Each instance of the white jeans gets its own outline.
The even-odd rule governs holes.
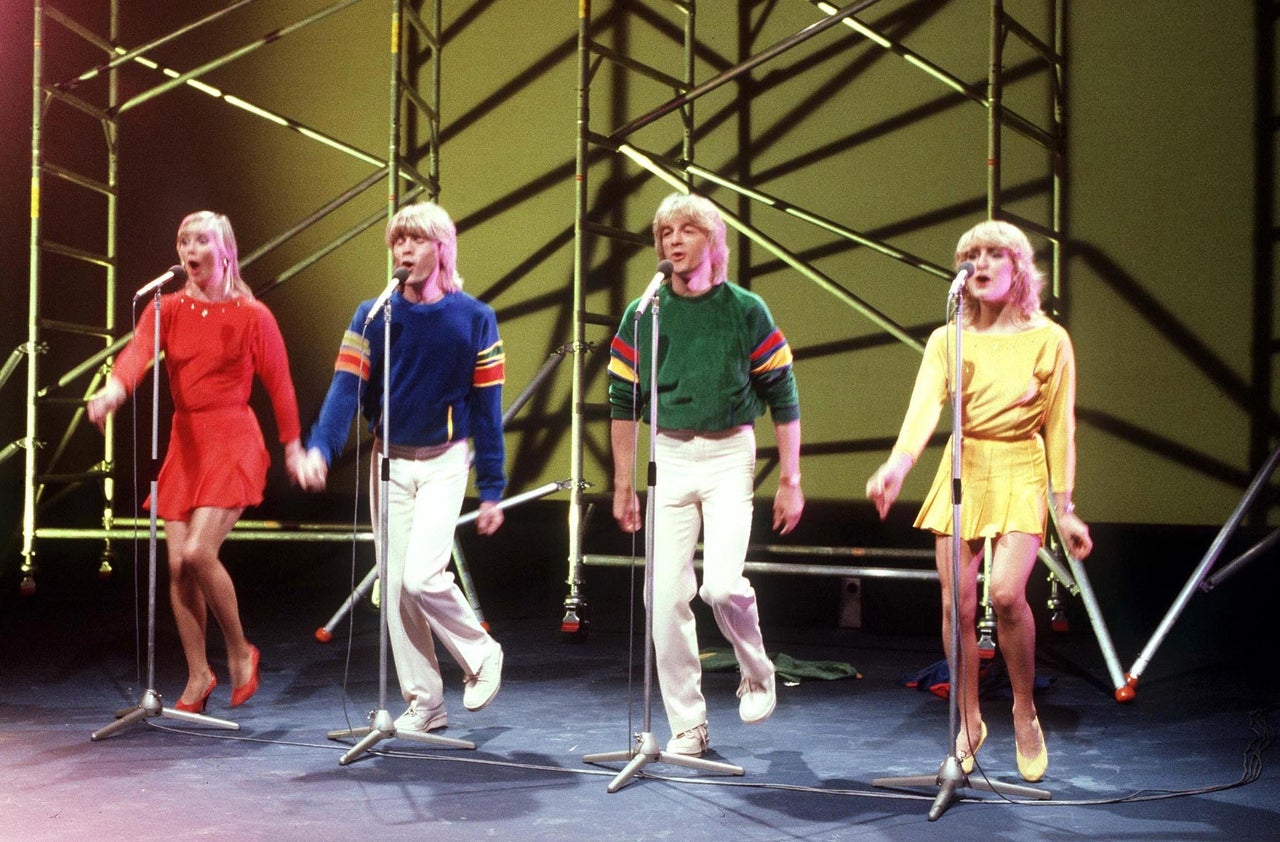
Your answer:
[[[711,607],[719,629],[732,646],[743,676],[762,682],[774,673],[762,640],[754,589],[743,573],[753,514],[754,429],[747,427],[711,436],[659,432],[656,438],[656,469],[652,617],[658,679],[673,735],[707,722],[706,702],[701,690],[701,669],[692,600],[695,592]],[[705,530],[702,586],[698,590],[693,559],[700,530]]]
[[[475,673],[495,643],[481,625],[449,569],[456,527],[470,470],[468,446],[463,440],[428,458],[395,458],[394,449],[388,485],[388,545],[385,590],[389,641],[402,694],[406,701],[426,710],[443,707],[443,685],[432,632],[469,676]],[[382,457],[377,446],[371,463],[371,502],[376,551],[382,553],[379,504],[383,490],[379,474]]]

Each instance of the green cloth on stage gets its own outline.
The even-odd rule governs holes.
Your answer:
[[[835,661],[806,661],[797,659],[784,653],[769,656],[774,662],[777,678],[786,684],[797,684],[803,679],[833,680],[847,678],[861,678],[861,673],[850,663]],[[725,671],[739,669],[736,659],[731,651],[719,650],[706,650],[699,655],[704,671]]]

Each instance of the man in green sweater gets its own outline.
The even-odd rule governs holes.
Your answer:
[[[652,226],[657,257],[672,264],[670,283],[629,304],[611,346],[609,391],[614,472],[613,515],[625,532],[636,532],[643,525],[634,481],[638,421],[650,421],[650,376],[657,377],[654,534],[652,624],[658,679],[672,733],[667,752],[700,757],[708,747],[707,717],[692,600],[696,592],[712,609],[719,629],[732,646],[741,671],[739,716],[746,723],[760,723],[772,715],[776,702],[774,670],[763,645],[754,589],[743,574],[752,521],[756,448],[753,422],[768,409],[774,424],[779,453],[780,480],[773,504],[773,528],[786,535],[796,526],[805,504],[800,482],[800,415],[790,347],[761,297],[727,281],[728,255],[725,224],[715,205],[702,196],[673,194],[661,203]],[[703,580],[699,589],[692,561],[700,531],[704,529]],[[658,311],[659,347],[655,376],[650,358],[654,310]]]

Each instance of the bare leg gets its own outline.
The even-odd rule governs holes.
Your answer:
[[[957,756],[962,758],[972,754],[971,747],[976,746],[980,738],[982,719],[979,705],[978,682],[979,660],[975,627],[977,606],[977,570],[981,561],[980,542],[961,542],[960,579],[958,586],[961,653],[958,660],[957,675],[951,677],[953,692],[958,694],[957,698],[960,721],[956,744]],[[953,546],[952,535],[937,535],[935,547],[935,559],[941,585],[943,642],[949,662],[953,662],[951,617]]]
[[[1007,667],[1013,694],[1013,721],[1016,739],[1024,754],[1030,757],[1038,754],[1042,743],[1042,735],[1035,725],[1036,713],[1034,697],[1035,620],[1026,597],[1026,583],[1035,564],[1040,544],[1039,536],[1014,532],[1002,536],[995,542],[992,569],[991,598],[997,618],[1001,651]]]
[[[169,589],[172,608],[188,668],[187,683],[180,697],[183,702],[194,704],[201,699],[208,688],[211,669],[207,659],[207,607],[203,595],[193,577],[181,575],[182,567],[177,548],[184,545],[188,523],[176,521],[166,521],[165,525],[170,577]]]
[[[240,621],[237,596],[229,574],[219,557],[221,545],[243,510],[203,507],[193,511],[189,523],[167,522],[171,587],[174,598],[174,611],[189,668],[189,687],[194,680],[201,693],[207,684],[206,615],[211,611],[222,632],[226,644],[232,687],[240,686],[248,681],[252,673],[251,651]]]

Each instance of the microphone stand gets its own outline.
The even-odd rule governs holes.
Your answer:
[[[370,726],[352,729],[339,729],[328,732],[327,739],[357,738],[358,742],[339,759],[339,765],[347,765],[381,741],[401,737],[411,741],[458,748],[475,749],[477,745],[468,741],[416,731],[398,732],[387,706],[388,654],[388,600],[385,593],[379,601],[379,708],[369,714]],[[378,503],[379,529],[378,575],[383,583],[387,582],[387,555],[389,547],[389,491],[391,460],[384,447],[379,470],[380,494]],[[389,295],[383,306],[384,326],[383,353],[382,440],[386,446],[390,443],[391,346],[390,341],[392,322],[392,300]]]
[[[158,716],[207,725],[230,730],[239,730],[239,723],[164,706],[162,697],[154,688],[157,552],[158,471],[158,421],[161,297],[161,289],[158,284],[153,294],[154,320],[152,388],[152,418],[150,476],[149,570],[147,655],[147,688],[136,705],[115,712],[116,721],[90,734],[92,742],[102,740],[135,723]]]
[[[655,460],[657,425],[657,361],[659,345],[659,300],[656,293],[652,299],[649,416],[649,457],[646,500],[645,545],[645,576],[644,599],[646,610],[644,642],[644,695],[642,732],[634,735],[636,744],[633,750],[586,755],[582,760],[586,763],[629,761],[607,787],[607,792],[614,793],[623,787],[646,766],[657,761],[693,769],[741,776],[745,774],[741,767],[691,756],[671,753],[661,750],[651,731],[652,702],[651,695],[654,650],[652,608],[655,522],[657,473]],[[634,334],[638,339],[640,314],[637,309]]]
[[[940,817],[958,796],[956,791],[965,787],[1010,796],[1047,800],[1052,797],[1048,791],[1016,784],[991,781],[984,775],[972,778],[964,772],[955,750],[959,729],[959,698],[969,673],[963,671],[960,628],[959,587],[961,549],[963,541],[960,533],[961,511],[962,391],[962,333],[964,300],[957,290],[954,313],[955,324],[951,384],[952,433],[951,473],[952,485],[952,541],[950,614],[951,628],[948,667],[952,685],[949,695],[949,727],[948,752],[936,774],[872,779],[872,785],[883,787],[918,787],[937,786],[939,790],[928,814],[928,820],[933,821]]]

